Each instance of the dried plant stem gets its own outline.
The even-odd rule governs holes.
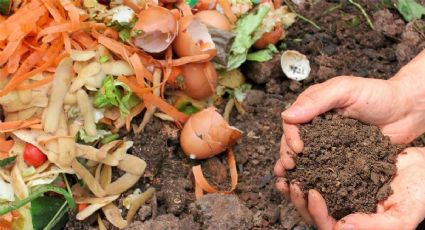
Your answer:
[[[358,3],[353,0],[348,0],[349,4],[350,3],[359,9],[365,18],[369,26],[373,31],[374,29],[374,27],[372,22],[369,16],[363,7]]]
[[[319,30],[322,28],[313,21],[307,18],[300,14],[299,14],[295,11],[287,0],[284,0],[285,4],[287,5],[291,12],[293,12],[297,17],[306,22],[310,24],[315,28]]]
[[[235,104],[235,99],[230,99],[226,105],[225,108],[224,112],[223,117],[228,123],[229,121],[231,112]]]

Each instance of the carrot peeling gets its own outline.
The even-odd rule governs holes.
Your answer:
[[[227,153],[227,159],[230,170],[231,182],[231,187],[229,190],[225,191],[220,191],[209,184],[202,172],[202,170],[201,165],[199,165],[192,167],[192,171],[194,176],[195,182],[195,195],[197,199],[201,198],[203,196],[203,192],[228,194],[232,193],[236,187],[238,182],[238,177],[237,173],[235,157],[233,152],[230,148]]]
[[[224,12],[224,13],[231,23],[235,23],[237,21],[237,17],[236,16],[231,9],[231,7],[228,0],[218,0],[218,2],[222,8]]]
[[[170,116],[174,119],[178,121],[183,123],[186,122],[189,117],[185,114],[179,111],[173,106],[169,104],[159,97],[154,95],[151,93],[145,93],[147,94],[143,94],[143,100],[150,103],[155,106],[160,110]]]

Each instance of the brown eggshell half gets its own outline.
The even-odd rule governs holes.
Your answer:
[[[138,47],[150,53],[159,53],[165,50],[169,46],[171,45],[177,35],[178,29],[178,23],[176,19],[172,13],[167,9],[162,7],[156,6],[151,6],[145,10],[141,11],[138,16],[138,20],[133,29],[133,32],[141,31],[141,35],[138,36],[133,39],[133,43]]]
[[[221,30],[230,32],[232,28],[230,23],[228,19],[222,14],[215,10],[203,10],[205,11],[201,11],[195,15],[195,19],[197,19],[206,25]]]
[[[210,96],[215,92],[217,84],[217,74],[215,68],[211,62],[207,62],[205,63],[193,63],[185,65],[182,67],[184,79],[185,79],[185,83],[184,92],[189,96],[195,99],[203,99]]]
[[[215,56],[217,52],[215,45],[208,31],[207,26],[200,21],[195,19],[193,15],[189,15],[181,18],[178,23],[179,23],[179,29],[178,34],[173,43],[173,48],[176,54],[181,57],[197,55],[202,54],[208,54],[212,56]]]
[[[222,152],[235,143],[241,138],[241,132],[235,128],[230,126],[216,110],[214,107],[209,107],[195,114],[188,120],[183,129],[180,138],[182,148],[186,155],[194,159],[204,159],[209,158]]]
[[[189,119],[186,123],[180,135],[180,144],[184,153],[192,159],[204,159],[211,155],[211,149],[207,142],[200,138],[197,134],[193,129],[192,127],[192,123]]]

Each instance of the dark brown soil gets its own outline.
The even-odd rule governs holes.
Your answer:
[[[322,29],[318,30],[300,19],[289,29],[285,44],[287,48],[297,50],[307,55],[311,63],[312,71],[309,78],[301,82],[289,81],[280,70],[279,56],[269,63],[246,63],[243,68],[245,74],[255,89],[250,91],[246,101],[247,115],[241,116],[234,111],[231,117],[231,124],[244,131],[244,137],[234,148],[238,165],[239,183],[235,192],[236,197],[216,196],[195,201],[190,168],[194,165],[202,163],[204,171],[211,184],[225,189],[229,186],[228,170],[223,155],[201,162],[189,160],[182,152],[178,143],[178,129],[172,124],[156,120],[149,124],[142,135],[128,137],[136,142],[132,153],[145,159],[148,163],[148,171],[144,178],[135,187],[142,189],[152,185],[158,189],[157,197],[137,215],[131,229],[198,229],[208,229],[209,220],[216,220],[238,207],[233,218],[222,218],[222,229],[291,229],[295,227],[299,230],[307,228],[290,202],[284,200],[274,187],[273,167],[279,156],[280,139],[282,134],[280,113],[291,104],[302,90],[311,85],[339,75],[354,75],[386,79],[392,76],[402,66],[415,56],[425,45],[424,31],[420,29],[419,22],[406,24],[395,10],[383,7],[378,0],[371,1],[361,0],[357,1],[364,7],[375,23],[375,30],[371,30],[358,10],[346,1],[321,0],[323,1],[306,1],[304,6],[292,6],[298,13],[316,22]],[[66,229],[89,229],[90,221],[78,224],[74,221],[70,221]],[[214,203],[225,204],[225,199],[230,199],[233,207],[217,208]],[[420,140],[415,143],[420,146],[424,146],[425,141]],[[354,18],[360,22],[357,26],[351,23]],[[243,214],[237,210],[246,210]],[[241,207],[246,207],[250,212]]]
[[[287,177],[291,183],[299,182],[303,190],[307,193],[309,189],[316,189],[324,196],[331,216],[338,219],[355,212],[371,213],[376,211],[376,203],[388,197],[392,192],[389,183],[396,172],[395,157],[404,147],[391,145],[389,137],[383,136],[377,127],[367,125],[353,119],[344,118],[336,114],[328,113],[314,119],[312,122],[300,126],[300,134],[305,144],[304,151],[295,157],[296,168],[287,172]]]

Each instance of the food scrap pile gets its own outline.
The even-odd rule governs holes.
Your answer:
[[[187,122],[181,136],[184,151],[192,158],[201,159],[225,151],[241,137],[241,132],[227,124],[230,112],[234,106],[240,113],[244,112],[243,101],[250,86],[237,68],[247,60],[258,61],[269,61],[279,49],[274,45],[285,37],[285,29],[294,22],[296,16],[278,1],[224,0],[213,1],[147,0],[39,0],[19,1],[5,0],[0,2],[0,101],[4,119],[0,123],[0,227],[6,229],[51,229],[59,224],[68,211],[76,211],[78,221],[97,213],[99,229],[105,229],[103,217],[118,229],[126,227],[142,204],[152,196],[155,190],[149,187],[144,193],[137,189],[122,201],[128,212],[124,219],[116,204],[122,193],[132,188],[142,176],[147,165],[144,160],[127,153],[133,143],[124,136],[120,130],[142,134],[144,128],[154,116],[182,127]],[[217,192],[205,182],[199,167],[193,169],[197,182],[197,196],[202,196],[202,191]],[[222,103],[224,97],[229,98],[223,118],[211,107]],[[120,178],[112,182],[112,170],[120,170],[124,172]],[[231,169],[233,190],[237,180],[236,170]],[[229,150],[229,165],[235,167],[233,153]],[[132,120],[138,116],[143,116],[139,124]]]

